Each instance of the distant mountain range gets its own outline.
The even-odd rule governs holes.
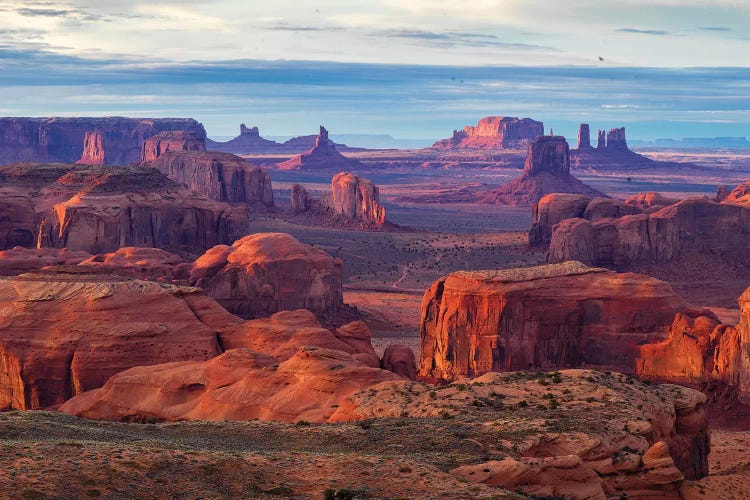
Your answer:
[[[628,140],[629,145],[635,147],[647,148],[651,147],[656,148],[695,149],[750,149],[750,141],[745,137],[715,137],[713,138],[684,138],[679,140],[675,139],[657,139],[653,141],[635,140]]]

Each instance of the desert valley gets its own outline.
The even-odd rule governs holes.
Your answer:
[[[596,146],[585,123],[573,148],[532,119],[487,117],[427,149],[367,151],[333,143],[326,129],[281,144],[242,124],[239,137],[224,143],[208,140],[203,126],[193,119],[0,119],[0,275],[0,393],[3,458],[0,486],[25,498],[159,496],[164,489],[189,497],[318,498],[740,498],[750,493],[750,304],[748,257],[750,150],[634,152],[628,147],[624,128],[598,133]]]

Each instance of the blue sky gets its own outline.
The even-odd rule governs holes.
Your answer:
[[[240,122],[259,126],[264,135],[295,135],[314,132],[321,122],[334,133],[386,133],[405,138],[439,138],[486,115],[529,116],[543,121],[557,132],[573,137],[577,122],[590,122],[594,128],[627,125],[630,138],[750,136],[750,0],[623,0],[619,1],[451,0],[290,1],[131,1],[87,1],[0,2],[3,24],[0,28],[0,115],[26,116],[73,115],[192,116],[204,122],[211,136],[235,135]]]

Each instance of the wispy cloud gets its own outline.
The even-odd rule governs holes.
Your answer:
[[[728,27],[720,26],[710,26],[706,27],[699,27],[698,29],[703,31],[716,32],[727,32],[732,31],[732,29]]]
[[[372,37],[384,38],[414,40],[429,44],[444,46],[465,47],[478,47],[497,48],[521,50],[532,50],[554,52],[559,52],[557,48],[543,45],[504,41],[495,35],[486,34],[448,31],[444,32],[399,28],[372,32]]]
[[[647,35],[664,36],[672,34],[668,31],[657,29],[649,29],[627,28],[620,28],[615,31],[622,33],[640,34]]]

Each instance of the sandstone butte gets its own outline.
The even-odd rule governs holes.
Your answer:
[[[261,137],[260,132],[258,127],[248,127],[244,124],[240,124],[240,135],[226,142],[219,142],[208,139],[206,140],[207,150],[229,153],[240,155],[251,154],[299,154],[309,150],[314,147],[318,137],[317,135],[310,135],[295,137],[281,143]],[[350,150],[352,149],[343,144],[332,143],[338,151]]]
[[[455,272],[438,280],[424,293],[421,318],[419,376],[428,380],[451,380],[467,376],[477,376],[490,371],[539,370],[592,366],[633,372],[640,345],[663,340],[676,313],[691,309],[667,283],[647,276],[630,273],[621,274],[598,268],[591,268],[577,262],[498,271]]]
[[[389,224],[386,218],[386,208],[380,204],[379,188],[370,180],[348,172],[340,172],[333,177],[331,183],[331,191],[325,194],[319,199],[313,199],[302,185],[297,184],[292,187],[291,200],[291,212],[296,215],[304,215],[317,224],[334,224],[365,229],[370,228],[380,228]]]
[[[530,206],[537,202],[544,196],[551,193],[581,194],[590,197],[606,197],[606,195],[588,186],[570,174],[570,156],[569,147],[564,137],[554,136],[542,136],[529,143],[524,172],[522,176],[500,187],[483,193],[479,193],[476,200],[480,203],[503,204],[518,206]]]
[[[343,304],[342,288],[343,274],[343,261],[332,257],[323,250],[301,243],[290,235],[282,233],[259,233],[243,237],[230,246],[220,245],[210,249],[193,263],[189,280],[192,285],[200,287],[229,311],[244,317],[258,317],[284,310],[309,309],[322,317],[331,318],[339,311]]]
[[[0,165],[22,162],[55,163],[73,163],[79,160],[84,163],[99,165],[105,164],[126,166],[139,161],[144,140],[163,131],[184,131],[191,132],[205,139],[206,134],[202,125],[193,119],[171,118],[160,119],[111,117],[107,118],[0,118],[0,134],[3,138],[0,148]]]
[[[467,126],[462,130],[454,130],[451,138],[438,141],[431,147],[443,149],[492,149],[515,148],[525,148],[529,142],[544,134],[544,123],[527,118],[491,116],[482,118],[476,126]]]
[[[548,259],[550,263],[576,260],[592,265],[614,266],[622,268],[639,263],[664,263],[691,256],[704,259],[708,256],[731,262],[745,262],[749,256],[745,239],[746,222],[750,217],[750,206],[742,196],[743,186],[739,186],[722,203],[706,198],[689,198],[661,208],[657,205],[641,213],[598,219],[582,215],[556,220],[572,212],[550,217],[550,221],[544,222],[541,208],[538,217],[540,226],[536,230],[540,235],[551,232]],[[534,234],[534,240],[541,239]]]
[[[664,197],[658,193],[643,193],[630,197],[624,201],[611,198],[591,198],[583,195],[573,194],[553,193],[542,197],[533,207],[533,218],[532,227],[529,233],[529,244],[533,246],[550,242],[554,226],[566,219],[575,218],[581,218],[591,221],[608,218],[617,218],[626,216],[652,212],[664,207],[675,203],[679,200]]]
[[[0,250],[16,247],[63,248],[95,254],[115,251],[122,247],[159,247],[171,252],[190,255],[222,243],[229,243],[247,233],[247,209],[211,200],[174,183],[152,168],[119,168],[54,164],[18,164],[0,167]]]
[[[305,152],[277,165],[277,168],[284,170],[346,170],[359,168],[362,166],[360,162],[354,159],[348,158],[337,151],[335,144],[329,139],[327,130],[321,125],[314,147]]]
[[[141,158],[141,163],[149,162],[169,152],[178,151],[206,151],[205,136],[192,131],[165,131],[148,138],[143,143]]]
[[[165,176],[186,188],[199,193],[210,199],[231,204],[243,204],[256,208],[265,209],[274,207],[273,191],[270,176],[266,170],[252,165],[242,158],[226,153],[198,151],[169,151],[146,164],[156,169]]]

